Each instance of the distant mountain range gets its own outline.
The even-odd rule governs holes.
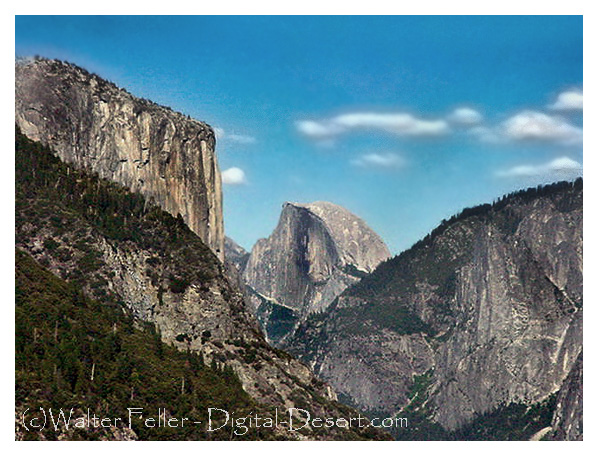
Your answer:
[[[245,266],[241,266],[252,308],[270,342],[295,354],[334,387],[344,401],[373,415],[409,415],[413,427],[399,439],[528,439],[541,430],[540,436],[578,440],[582,435],[582,387],[580,373],[582,369],[582,179],[515,192],[493,203],[467,209],[445,222],[410,249],[391,259],[382,240],[360,219],[336,205],[324,202],[305,205],[286,203],[279,222],[269,239],[258,240]],[[490,425],[482,432],[475,424],[506,422],[493,433]],[[525,416],[532,405],[539,413],[534,417]],[[360,245],[362,256],[348,251]]]

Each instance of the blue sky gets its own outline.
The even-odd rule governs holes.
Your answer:
[[[366,220],[383,238],[395,254],[407,248],[448,217],[467,206],[484,203],[516,189],[582,175],[582,131],[583,41],[582,16],[519,16],[214,17],[31,17],[16,17],[16,56],[40,55],[74,62],[128,89],[132,94],[150,99],[208,123],[217,129],[219,162],[225,178],[225,232],[249,250],[258,237],[267,237],[277,223],[283,202],[326,200],[342,205]]]

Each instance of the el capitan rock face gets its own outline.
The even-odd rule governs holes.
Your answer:
[[[149,209],[155,203],[187,224],[160,216],[146,227],[145,240],[160,232],[164,241],[174,226],[183,241],[176,247],[119,239],[58,204],[37,215],[31,202],[42,207],[48,202],[27,195],[16,214],[27,222],[17,224],[17,246],[62,279],[80,278],[85,292],[99,299],[109,292],[138,319],[156,324],[165,340],[179,348],[200,352],[205,359],[232,368],[251,397],[266,404],[290,406],[306,402],[319,413],[340,413],[333,390],[313,376],[312,371],[332,386],[343,401],[369,412],[390,416],[411,410],[451,432],[506,404],[537,405],[551,398],[557,399],[551,426],[539,431],[551,439],[582,440],[582,180],[519,192],[494,204],[473,208],[442,224],[414,247],[392,259],[383,241],[360,218],[331,202],[285,203],[278,225],[269,238],[259,240],[250,254],[224,236],[221,187],[213,130],[205,124],[132,95],[74,65],[40,58],[16,63],[16,123],[27,136],[50,146],[62,161],[143,194]],[[255,323],[255,316],[269,342],[302,358],[311,369],[266,344]],[[92,274],[81,275],[92,253],[96,258]],[[85,246],[77,239],[67,223],[85,235]],[[60,178],[66,181],[77,172],[72,169]],[[187,283],[178,277],[184,272],[191,278]],[[62,220],[55,225],[48,213]],[[228,261],[223,267],[226,248]]]
[[[233,371],[244,391],[260,404],[281,410],[294,407],[305,408],[316,417],[345,417],[356,412],[336,402],[336,395],[329,386],[317,379],[306,366],[285,352],[268,346],[254,318],[247,310],[241,293],[226,276],[226,268],[203,242],[185,223],[115,184],[61,162],[54,154],[17,132],[16,145],[16,248],[62,280],[68,281],[76,294],[82,293],[100,302],[119,306],[141,326],[145,323],[153,324],[162,340],[184,352],[190,351],[202,354],[204,362],[222,371],[225,367]],[[279,439],[389,439],[387,435],[372,429],[350,430],[339,428],[325,432],[308,426],[300,432],[280,428]],[[103,201],[112,211],[107,215],[90,209],[89,201]],[[22,295],[36,292],[18,289]],[[112,223],[103,222],[103,216],[108,217]]]
[[[51,147],[62,160],[77,167],[91,170],[103,178],[117,182],[153,201],[174,216],[181,215],[188,226],[210,247],[220,260],[224,260],[224,232],[223,225],[221,177],[215,152],[215,137],[213,129],[208,125],[146,100],[138,98],[95,75],[73,65],[56,60],[37,59],[17,61],[15,68],[15,110],[16,122],[24,134]]]
[[[364,221],[340,206],[327,202],[317,202],[310,204],[285,203],[277,226],[269,238],[257,240],[243,272],[243,279],[255,294],[252,300],[253,308],[264,329],[274,317],[270,315],[284,316],[287,321],[304,318],[312,313],[323,310],[339,294],[348,286],[354,283],[362,276],[374,270],[379,263],[390,256],[387,247],[377,234],[368,227]]]
[[[404,253],[382,264],[371,274],[349,288],[322,313],[309,317],[283,344],[284,348],[299,356],[353,405],[368,411],[395,415],[415,399],[410,394],[418,383],[415,376],[426,376],[430,383],[419,387],[429,399],[426,403],[428,417],[448,430],[454,430],[479,415],[511,402],[539,403],[558,391],[573,368],[582,347],[582,179],[574,183],[560,183],[543,188],[520,192],[497,203],[467,210],[460,216],[444,223],[429,236]],[[568,392],[563,394],[562,435],[578,430],[574,412],[578,407],[576,377],[573,373]]]

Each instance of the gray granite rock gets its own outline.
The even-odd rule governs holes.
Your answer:
[[[17,61],[15,68],[15,119],[22,132],[30,138],[51,146],[62,160],[79,168],[90,169],[103,178],[117,182],[153,200],[165,210],[175,216],[180,214],[189,227],[209,246],[222,261],[224,257],[224,240],[221,177],[215,152],[215,133],[209,125],[146,100],[137,98],[101,78],[73,65],[55,60],[35,59]]]
[[[298,355],[352,404],[365,410],[396,414],[406,405],[415,376],[433,370],[432,384],[427,389],[432,418],[447,429],[455,429],[475,416],[511,402],[540,402],[560,389],[582,348],[582,181],[575,185],[565,183],[536,192],[516,194],[493,206],[483,206],[443,224],[430,235],[409,250],[379,266],[374,272],[349,288],[322,313],[307,319],[282,346]]]
[[[583,440],[583,356],[581,352],[577,358],[576,362],[562,386],[558,394],[556,409],[552,424],[552,434],[549,439],[556,440]]]
[[[243,279],[254,293],[250,301],[253,312],[258,313],[258,308],[266,302],[279,307],[287,308],[301,320],[313,313],[324,310],[346,287],[358,281],[360,277],[373,271],[379,263],[390,256],[387,246],[374,231],[367,226],[365,222],[344,208],[328,202],[317,202],[310,204],[288,203],[284,204],[278,225],[268,239],[259,239],[252,250],[243,274]],[[264,322],[263,328],[268,327],[268,322]]]

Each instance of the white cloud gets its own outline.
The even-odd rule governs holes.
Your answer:
[[[488,127],[482,126],[476,126],[469,129],[468,132],[469,135],[476,138],[481,141],[487,143],[499,143],[502,139],[500,135],[493,129]]]
[[[328,138],[352,131],[359,130],[379,130],[402,136],[440,136],[450,132],[448,124],[445,120],[429,120],[421,119],[407,113],[386,113],[364,112],[356,112],[341,115],[320,121],[306,120],[296,122],[296,128],[304,135],[317,139]]]
[[[214,127],[214,129],[217,140],[222,141],[229,141],[234,143],[243,144],[252,144],[256,142],[256,138],[248,135],[237,134],[231,133],[226,132],[223,128],[218,127]]]
[[[324,123],[320,123],[315,121],[306,120],[296,122],[296,128],[303,134],[310,137],[317,138],[324,138],[332,136],[342,132],[343,130],[336,126]]]
[[[256,142],[256,139],[253,137],[248,135],[234,134],[230,134],[226,136],[227,139],[233,142],[243,144],[252,144]]]
[[[551,116],[540,112],[532,111],[524,111],[513,116],[503,123],[502,128],[502,133],[508,138],[514,140],[529,140],[556,141],[570,144],[577,143],[581,143],[583,138],[583,133],[582,129],[570,124],[565,120],[556,116]]]
[[[557,99],[553,104],[549,105],[550,109],[558,111],[568,111],[583,110],[583,92],[579,90],[570,90],[561,93],[558,95]]]
[[[351,164],[359,167],[380,168],[386,169],[395,168],[399,168],[405,165],[405,159],[394,153],[368,153],[370,154],[365,154],[351,161]]]
[[[476,125],[481,123],[483,119],[482,114],[472,108],[462,107],[461,108],[457,108],[448,116],[448,120],[456,124],[468,126]]]
[[[213,129],[215,133],[215,135],[218,141],[224,137],[225,133],[224,129],[223,129],[219,127],[214,127]]]
[[[553,160],[547,163],[538,165],[522,165],[513,167],[509,169],[496,172],[497,176],[509,178],[521,177],[539,177],[549,179],[572,179],[582,175],[583,166],[580,163],[568,157],[564,156]]]
[[[242,185],[247,183],[245,172],[241,169],[237,167],[231,167],[221,173],[222,179],[223,184],[232,185]]]

